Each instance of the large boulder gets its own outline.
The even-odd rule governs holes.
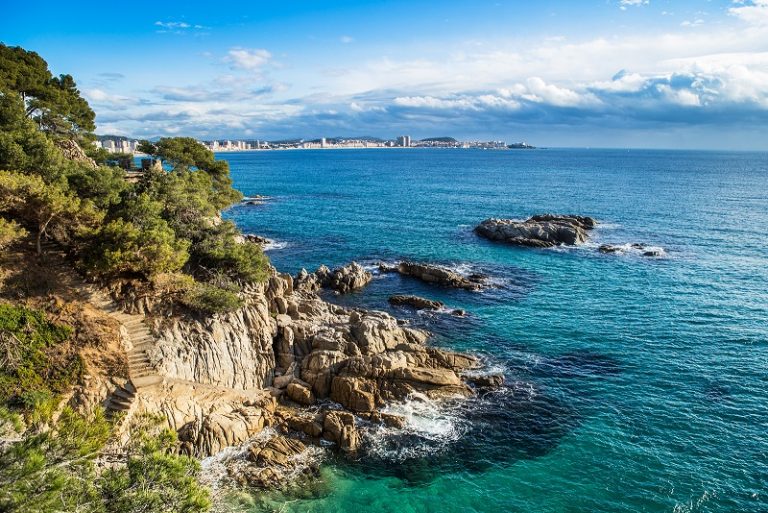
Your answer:
[[[270,489],[282,487],[288,485],[298,477],[315,475],[319,461],[311,456],[316,451],[306,445],[301,440],[280,435],[276,435],[269,438],[258,438],[247,447],[245,455],[245,464],[241,464],[236,460],[228,461],[229,476],[239,484],[264,489]]]
[[[353,262],[345,266],[335,269],[331,272],[320,277],[324,287],[335,290],[342,294],[363,288],[372,280],[372,274],[364,269],[360,264]]]
[[[408,306],[420,310],[424,309],[433,310],[437,310],[444,307],[444,303],[437,301],[411,295],[393,295],[388,300],[389,303],[395,306]]]
[[[475,228],[475,232],[479,235],[490,240],[506,242],[513,245],[544,248],[562,245],[573,245],[585,242],[588,238],[587,231],[592,229],[598,224],[593,218],[582,216],[545,214],[534,216],[524,221],[491,218],[483,221]]]
[[[485,284],[486,277],[481,275],[476,275],[464,276],[451,270],[439,265],[404,261],[395,266],[391,266],[384,264],[378,265],[381,272],[396,272],[402,275],[409,276],[431,284],[454,288],[459,288],[469,290],[481,290]]]
[[[323,438],[336,443],[343,452],[353,452],[357,450],[360,442],[360,438],[356,428],[354,415],[348,412],[340,411],[331,411],[326,414],[323,424]]]

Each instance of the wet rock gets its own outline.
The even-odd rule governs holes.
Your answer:
[[[404,428],[406,424],[406,420],[403,416],[394,414],[384,413],[380,413],[380,417],[382,424],[388,427],[393,428],[400,429]]]
[[[393,295],[388,300],[389,303],[395,306],[408,306],[419,309],[437,310],[445,306],[441,301],[431,300],[417,296],[409,295]]]
[[[514,245],[543,248],[561,245],[573,245],[585,242],[588,238],[587,231],[592,229],[598,224],[593,218],[582,216],[544,214],[533,216],[525,221],[491,218],[483,221],[475,228],[475,232],[479,235],[490,240],[506,242]]]
[[[467,377],[467,382],[475,387],[483,389],[491,389],[500,388],[504,383],[504,376],[501,374],[489,374],[487,375],[479,375]]]
[[[314,474],[317,470],[317,466],[305,456],[311,451],[304,443],[299,440],[281,435],[276,435],[265,440],[257,440],[248,447],[245,459],[246,465],[234,465],[230,462],[229,475],[239,484],[262,489],[270,489],[279,488],[288,484],[299,476]]]
[[[343,452],[353,452],[357,450],[359,446],[360,438],[356,428],[354,415],[348,412],[340,411],[331,411],[326,414],[323,424],[323,438],[336,443]]]
[[[647,246],[645,244],[637,243],[631,243],[633,244],[620,246],[618,245],[604,244],[598,247],[598,252],[605,254],[613,254],[617,253],[622,254],[628,252],[639,252],[642,256],[649,257],[659,257],[664,255],[663,249],[657,247]]]
[[[466,277],[442,266],[431,264],[404,261],[395,266],[389,266],[381,263],[379,267],[382,272],[397,272],[403,275],[412,277],[428,283],[454,288],[459,288],[469,290],[481,290],[485,284],[485,277],[481,275],[473,275]]]
[[[245,241],[253,243],[263,247],[273,243],[274,241],[268,238],[261,236],[253,234],[246,234],[242,237],[244,237]]]
[[[623,252],[623,247],[608,244],[604,244],[599,246],[598,251],[605,254],[618,253]]]

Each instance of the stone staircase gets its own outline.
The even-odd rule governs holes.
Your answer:
[[[108,414],[112,415],[119,412],[129,410],[137,394],[142,388],[161,383],[163,379],[151,363],[147,350],[154,346],[156,340],[149,327],[145,322],[145,316],[126,313],[122,311],[118,305],[110,296],[93,285],[86,282],[61,261],[60,267],[65,268],[79,291],[85,300],[119,322],[125,329],[128,344],[131,348],[127,352],[129,380],[123,385],[116,388],[107,400],[106,407]],[[42,243],[43,254],[57,254],[62,259],[66,257],[60,246],[53,242],[47,241]]]

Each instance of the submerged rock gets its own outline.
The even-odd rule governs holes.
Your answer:
[[[395,266],[389,266],[385,264],[380,264],[379,268],[381,272],[396,272],[402,275],[410,276],[425,282],[453,288],[459,288],[469,290],[481,290],[486,284],[487,276],[479,274],[473,274],[469,276],[465,276],[439,265],[404,261]]]
[[[598,252],[605,254],[613,254],[617,253],[622,254],[631,251],[638,252],[645,257],[659,257],[664,255],[664,250],[658,247],[648,246],[638,243],[633,243],[629,245],[618,245],[604,244],[598,247]]]
[[[409,306],[418,309],[437,310],[445,306],[442,302],[411,295],[393,295],[388,300],[389,303],[396,306]]]
[[[479,235],[490,240],[506,242],[513,245],[544,248],[560,245],[573,245],[585,242],[588,238],[587,231],[593,229],[598,223],[592,218],[583,216],[545,214],[533,216],[525,221],[491,218],[483,221],[475,228],[475,232]]]

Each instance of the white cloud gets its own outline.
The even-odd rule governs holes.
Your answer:
[[[257,70],[269,62],[272,56],[270,52],[265,49],[256,49],[234,48],[229,50],[224,60],[234,69],[240,69],[252,71]]]
[[[620,5],[620,9],[625,10],[626,10],[628,6],[634,6],[647,5],[649,4],[649,0],[620,0],[619,5]]]
[[[768,25],[768,0],[735,0],[734,3],[739,5],[731,8],[727,11],[732,15],[751,25],[762,26]]]
[[[354,42],[354,38],[348,35],[344,35],[339,38],[340,42],[344,44],[349,44],[353,42]]]
[[[705,22],[703,19],[699,18],[692,20],[685,20],[679,24],[683,27],[696,27],[704,24]]]

